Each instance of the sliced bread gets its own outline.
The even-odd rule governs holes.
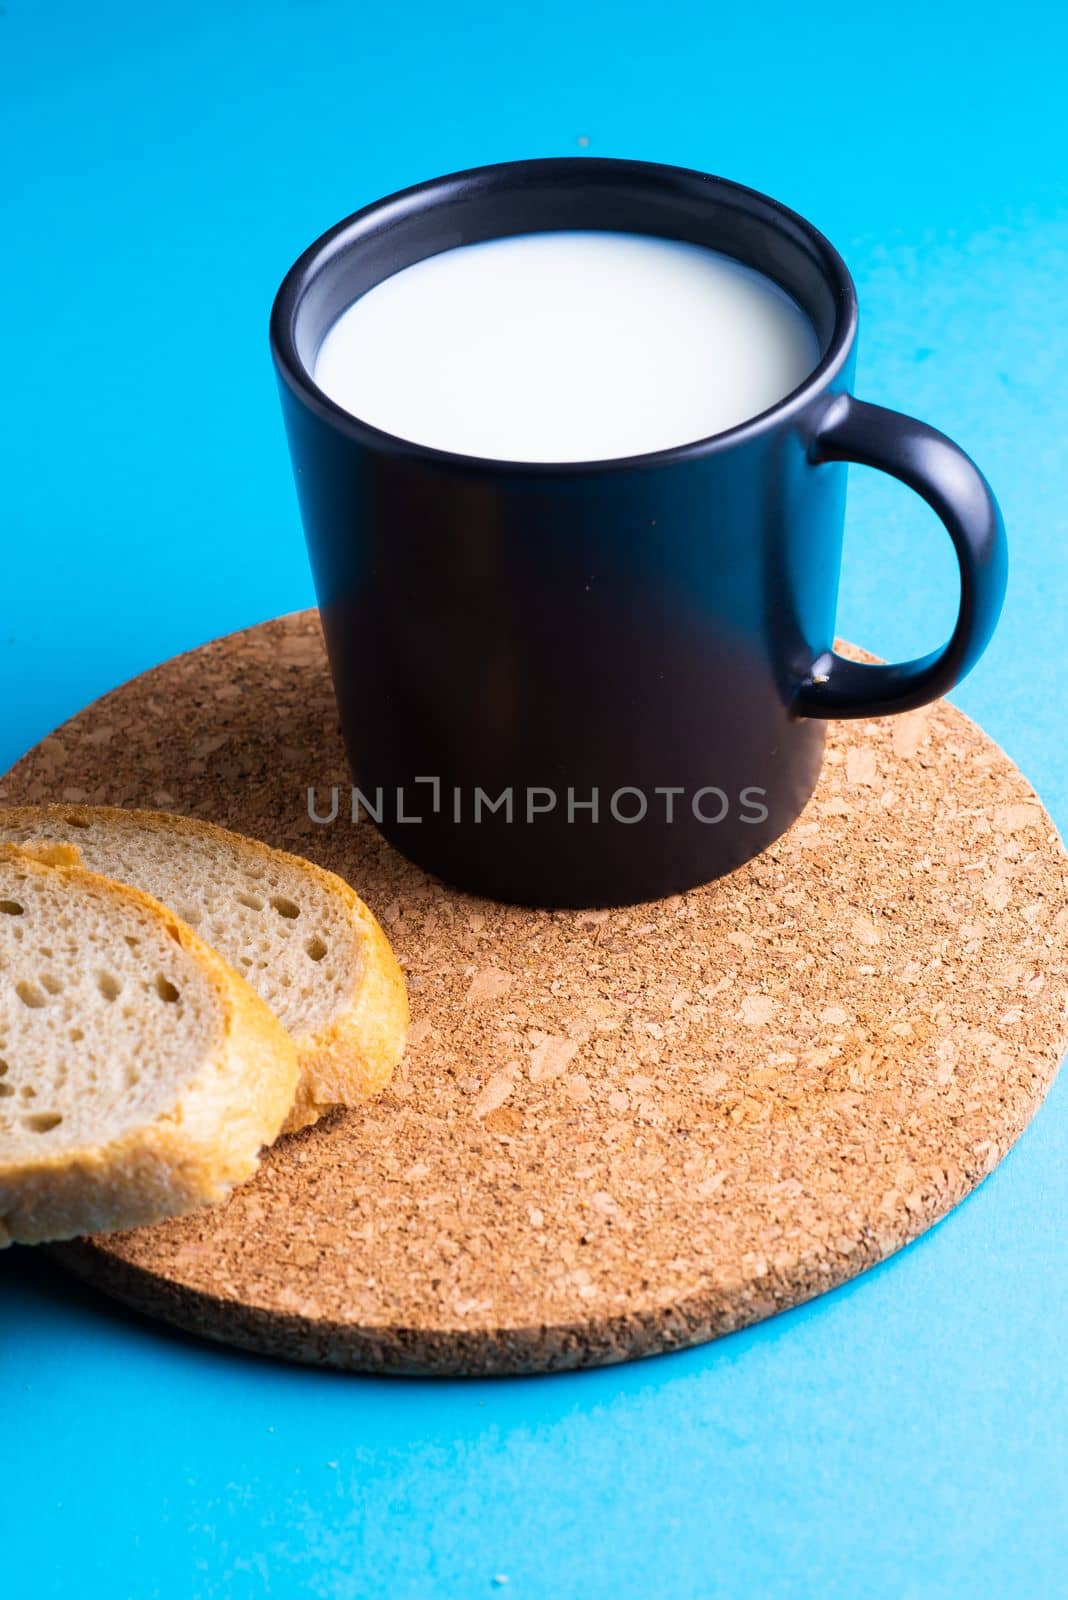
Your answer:
[[[255,1170],[260,1148],[277,1137],[291,1105],[299,1077],[294,1044],[270,1008],[189,928],[150,896],[85,870],[63,846],[25,852],[0,844],[0,1245],[37,1242],[150,1223],[220,1199]]]
[[[285,1132],[313,1123],[331,1106],[357,1104],[383,1089],[404,1049],[409,1008],[403,976],[383,931],[370,911],[345,881],[303,859],[201,821],[154,811],[68,805],[0,809],[0,839],[16,843],[55,840],[76,844],[88,868],[145,891],[171,907],[241,973],[276,1013],[296,1043],[302,1076]]]

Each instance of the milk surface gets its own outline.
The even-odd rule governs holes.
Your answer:
[[[586,231],[563,231],[516,236],[448,250],[394,274],[347,308],[327,333],[315,363],[314,380],[338,405],[370,424],[408,440],[483,458],[549,462],[598,460],[646,453],[708,437],[758,415],[794,390],[817,365],[820,353],[812,326],[793,300],[765,276],[705,247],[640,235]]]

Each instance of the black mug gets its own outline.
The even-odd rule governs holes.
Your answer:
[[[271,338],[296,481],[357,803],[413,862],[465,890],[523,904],[572,907],[633,903],[679,892],[728,872],[764,849],[799,816],[819,776],[825,719],[905,712],[946,692],[971,668],[992,635],[1005,591],[1006,551],[999,510],[981,473],[955,444],[922,423],[851,397],[857,323],[856,292],[842,259],[813,226],[763,194],[695,171],[624,160],[565,158],[504,163],[436,179],[368,206],[323,235],[284,278],[272,311]],[[768,276],[797,301],[816,332],[821,359],[802,385],[769,410],[713,437],[629,458],[549,465],[474,458],[405,441],[347,414],[316,386],[312,374],[322,338],[349,303],[395,272],[451,247],[509,235],[561,229],[601,229],[679,239],[719,250]],[[855,664],[832,651],[848,461],[878,467],[913,487],[941,518],[957,552],[962,586],[958,621],[945,648],[901,665]]]

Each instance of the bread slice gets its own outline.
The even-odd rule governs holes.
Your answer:
[[[33,854],[0,844],[0,1245],[38,1242],[149,1223],[220,1199],[256,1169],[260,1147],[276,1138],[290,1107],[299,1078],[294,1044],[268,1006],[190,929],[150,896],[71,864],[77,853],[60,848]]]
[[[88,868],[142,889],[173,908],[268,1002],[295,1041],[302,1076],[285,1132],[309,1125],[332,1106],[357,1104],[383,1089],[403,1051],[408,1021],[408,1002],[402,973],[379,923],[347,883],[305,860],[204,822],[160,812],[71,805],[0,809],[0,839],[20,844],[53,839],[76,844]]]

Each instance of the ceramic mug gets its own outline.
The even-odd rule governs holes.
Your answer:
[[[360,804],[410,859],[462,889],[524,904],[570,907],[631,903],[679,892],[728,872],[763,850],[799,816],[818,779],[826,718],[879,716],[914,708],[950,690],[973,665],[993,633],[1005,590],[1006,552],[1000,513],[984,477],[956,445],[923,423],[852,397],[857,318],[855,287],[838,253],[809,222],[762,194],[695,171],[624,160],[564,158],[501,164],[432,180],[364,208],[315,241],[284,278],[271,313],[272,350],[340,716]],[[558,464],[477,459],[402,440],[347,414],[314,384],[319,343],[343,309],[384,278],[443,249],[512,234],[579,228],[652,234],[709,246],[765,273],[798,301],[817,334],[821,359],[802,384],[769,410],[711,438],[628,458]],[[946,646],[912,662],[858,665],[832,651],[848,461],[880,468],[917,490],[943,523],[957,553],[962,591],[957,622]]]

